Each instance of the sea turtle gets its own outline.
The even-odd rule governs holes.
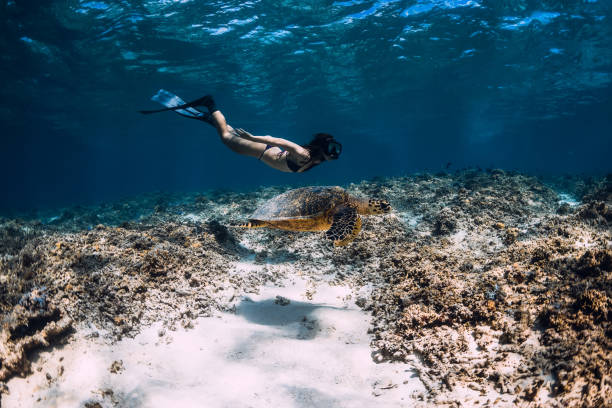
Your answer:
[[[333,241],[335,246],[344,246],[353,240],[359,232],[362,224],[359,214],[366,215],[388,213],[391,209],[390,204],[385,200],[353,197],[340,187],[305,187],[297,189],[290,190],[267,201],[250,216],[247,223],[239,226],[247,228],[260,228],[264,227],[292,231],[326,231],[326,237]]]

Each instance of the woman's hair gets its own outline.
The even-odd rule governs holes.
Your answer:
[[[307,144],[302,146],[309,151],[311,160],[315,160],[321,162],[325,161],[324,153],[325,153],[328,145],[331,141],[335,141],[332,135],[324,133],[317,133],[311,141]]]

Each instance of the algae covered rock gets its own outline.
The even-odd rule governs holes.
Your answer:
[[[0,381],[4,381],[14,374],[23,376],[29,373],[30,365],[27,353],[38,348],[47,347],[55,340],[70,330],[72,326],[72,321],[61,309],[57,307],[47,298],[44,289],[36,289],[24,295],[9,315],[4,317],[2,323],[2,332],[0,336]]]

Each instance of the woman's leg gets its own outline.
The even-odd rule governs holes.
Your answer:
[[[265,144],[249,141],[236,135],[233,128],[229,125],[227,123],[223,114],[218,109],[210,115],[223,143],[233,151],[240,154],[259,158],[266,148]]]
[[[286,163],[286,160],[282,150],[277,146],[269,148],[266,143],[247,139],[240,136],[238,132],[229,125],[227,123],[223,114],[216,108],[212,97],[211,97],[203,104],[209,109],[212,124],[216,127],[223,143],[233,151],[242,155],[255,157],[261,160],[269,166],[284,172],[291,172]]]

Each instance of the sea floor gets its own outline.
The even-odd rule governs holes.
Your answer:
[[[349,288],[325,285],[308,299],[306,280],[294,277],[285,281],[283,287],[263,286],[257,295],[243,296],[235,305],[235,311],[218,313],[215,317],[202,317],[194,319],[188,328],[164,328],[162,321],[151,325],[132,338],[127,337],[115,342],[107,342],[93,324],[80,327],[67,344],[38,354],[32,366],[33,374],[25,378],[15,378],[8,382],[11,392],[3,401],[6,406],[23,407],[74,407],[98,403],[103,406],[140,407],[259,407],[326,406],[333,407],[380,406],[399,407],[411,399],[399,389],[398,382],[423,398],[426,390],[412,370],[403,363],[377,364],[372,360],[367,331],[370,319],[352,302]]]
[[[109,204],[36,213],[17,219],[0,218],[0,311],[3,315],[0,342],[0,406],[132,407],[167,406],[248,407],[281,406],[285,407],[568,406],[604,406],[612,404],[612,364],[610,315],[612,304],[612,179],[570,177],[542,180],[525,174],[470,170],[449,174],[421,174],[398,178],[378,179],[345,186],[352,194],[388,199],[395,210],[388,215],[365,217],[361,234],[347,247],[333,248],[323,234],[233,228],[267,199],[287,189],[269,186],[249,193],[215,191],[183,195],[152,194]]]

